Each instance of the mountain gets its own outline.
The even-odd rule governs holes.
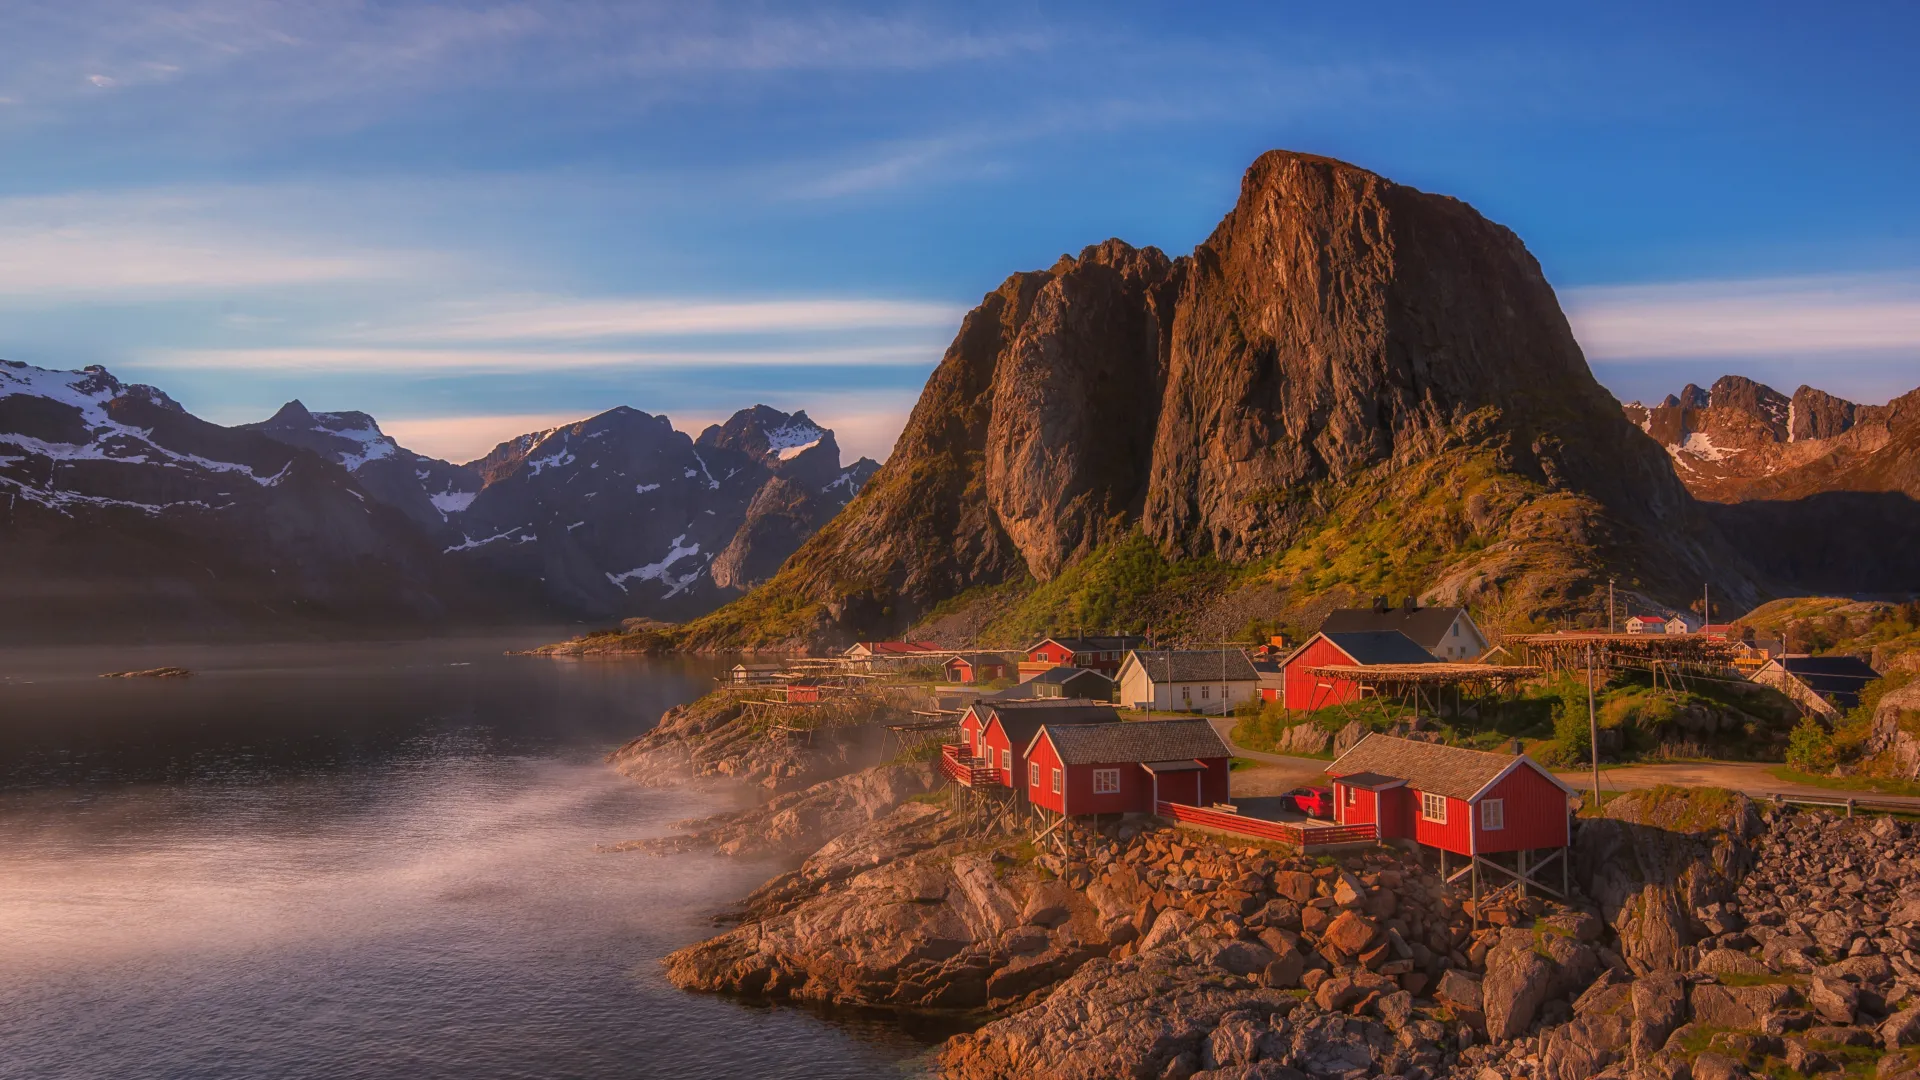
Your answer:
[[[290,401],[266,421],[239,426],[241,430],[257,431],[286,445],[309,450],[346,469],[374,497],[399,510],[429,532],[438,535],[447,531],[450,517],[469,507],[482,485],[479,472],[470,466],[459,466],[408,451],[382,432],[372,417],[362,412],[310,413],[299,400]]]
[[[1920,423],[1920,390],[1884,406],[1860,405],[1804,385],[1790,397],[1745,377],[1730,375],[1717,380],[1708,391],[1692,385],[1656,405],[1626,404],[1625,414],[1669,453],[1682,480],[1698,498],[1725,503],[1756,499],[1799,498],[1835,490],[1902,490],[1920,496],[1920,470],[1899,467],[1899,447],[1877,464],[1868,464],[1897,442],[1896,433]]]
[[[1593,377],[1537,264],[1514,234],[1465,205],[1327,158],[1273,151],[1249,168],[1237,205],[1193,254],[1176,258],[1111,239],[1041,271],[1014,274],[968,315],[923,392],[891,457],[847,509],[810,539],[767,586],[688,628],[692,644],[818,640],[944,627],[1007,640],[1046,622],[1187,634],[1232,632],[1253,612],[1310,625],[1314,606],[1386,592],[1468,603],[1506,623],[1597,615],[1610,571],[1649,596],[1688,597],[1705,581],[1734,602],[1758,596],[1753,568],[1706,518],[1657,445],[1642,436]]]
[[[832,433],[805,417],[758,405],[702,432],[696,440],[673,429],[667,418],[621,407],[574,424],[514,439],[469,466],[480,485],[469,506],[449,516],[457,535],[446,552],[509,579],[537,579],[551,600],[570,611],[680,618],[705,613],[773,571],[816,527],[839,511],[878,466],[867,458],[843,469]],[[786,507],[785,515],[755,507],[768,500]]]
[[[134,638],[189,629],[198,634],[239,635],[253,628],[415,628],[451,619],[495,616],[515,606],[509,591],[467,580],[405,515],[378,500],[343,468],[254,431],[221,427],[196,418],[153,387],[123,384],[102,368],[60,373],[0,360],[0,531],[7,557],[0,561],[0,636],[10,641],[87,638]]]
[[[460,466],[407,451],[360,412],[315,413],[292,401],[266,421],[228,428],[195,418],[159,389],[122,383],[103,368],[58,372],[0,360],[0,609],[0,640],[32,640],[324,633],[411,632],[462,623],[701,614],[748,586],[794,551],[815,524],[835,514],[878,467],[866,459],[842,469],[832,433],[806,418],[757,405],[691,439],[661,418],[621,407],[572,425],[510,439],[481,460]],[[716,578],[708,566],[725,556],[727,570]]]

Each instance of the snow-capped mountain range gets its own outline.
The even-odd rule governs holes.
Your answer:
[[[805,416],[755,405],[691,438],[666,419],[623,406],[566,426],[509,439],[475,462],[456,464],[413,453],[389,438],[365,412],[313,412],[293,401],[265,421],[228,428],[198,419],[156,388],[122,383],[103,368],[59,372],[0,360],[0,536],[10,556],[0,562],[0,604],[11,611],[0,638],[33,639],[39,634],[119,637],[276,624],[431,624],[455,617],[504,621],[557,617],[688,617],[710,609],[766,576],[858,492],[878,465],[866,458],[842,468],[833,434]],[[121,633],[87,634],[110,619]]]

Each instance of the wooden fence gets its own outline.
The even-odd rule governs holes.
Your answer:
[[[964,757],[960,754],[964,747],[959,744],[943,744],[939,762],[940,772],[955,782],[970,787],[999,786],[999,772],[988,765],[984,758]]]
[[[1232,813],[1164,801],[1155,804],[1159,815],[1179,822],[1295,846],[1303,852],[1325,846],[1374,842],[1378,838],[1375,824],[1336,826],[1308,826],[1245,817]]]

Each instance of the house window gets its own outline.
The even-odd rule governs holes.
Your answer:
[[[1035,762],[1029,762],[1029,784],[1030,788],[1038,788],[1040,785],[1040,766]]]
[[[1051,770],[1051,790],[1053,794],[1061,794],[1062,790],[1062,771],[1057,768]]]
[[[1357,804],[1357,793],[1355,788],[1346,786],[1345,791],[1347,805],[1351,806]]]
[[[1120,769],[1112,769],[1094,769],[1093,774],[1093,789],[1095,794],[1114,794],[1120,791]]]
[[[1203,700],[1210,698],[1210,686],[1203,686],[1201,689],[1201,696]]]
[[[1001,761],[1001,768],[1011,773],[1012,767],[1012,758],[1010,749],[1002,749],[1000,753]]]
[[[1421,815],[1424,820],[1444,825],[1447,821],[1447,801],[1445,796],[1432,793],[1422,792]]]
[[[1502,799],[1487,799],[1480,804],[1481,812],[1481,826],[1483,830],[1489,831],[1502,830],[1504,826],[1504,805]]]
[[[1181,688],[1183,700],[1190,701],[1191,697],[1191,686],[1182,686]]]

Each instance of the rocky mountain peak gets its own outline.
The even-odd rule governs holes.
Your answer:
[[[770,466],[796,458],[819,445],[823,439],[832,442],[832,433],[813,422],[803,410],[789,414],[765,405],[756,405],[737,412],[723,424],[711,425],[702,432],[696,441],[698,445],[736,450]],[[837,447],[834,461],[837,468]]]
[[[263,430],[312,429],[315,425],[314,416],[299,399],[293,399],[285,403],[269,418],[258,425]]]
[[[1788,435],[1792,441],[1834,438],[1853,427],[1857,408],[1854,403],[1803,384],[1795,392],[1789,404],[1790,425]]]
[[[1500,546],[1499,565],[1424,580],[1455,598],[1581,593],[1605,558],[1592,548],[1547,559],[1518,554],[1552,532],[1578,545],[1659,541],[1692,506],[1661,454],[1621,419],[1618,403],[1594,381],[1538,265],[1513,234],[1457,200],[1420,192],[1332,158],[1273,151],[1249,168],[1238,201],[1204,243],[1180,259],[1111,239],[1038,271],[1013,274],[968,314],[922,394],[891,456],[859,498],[802,549],[774,583],[818,604],[837,633],[896,633],[918,613],[976,585],[1052,579],[1108,543],[1144,535],[1164,559],[1209,557],[1239,564],[1282,554],[1326,521],[1335,504],[1369,483],[1405,482],[1404,499],[1458,502],[1470,493],[1427,494],[1471,454],[1506,476],[1486,489],[1506,507],[1458,530],[1501,529],[1521,490],[1565,492],[1591,516]],[[1704,576],[1698,552],[1662,551],[1663,574]],[[1349,511],[1366,519],[1400,509],[1377,497]]]

